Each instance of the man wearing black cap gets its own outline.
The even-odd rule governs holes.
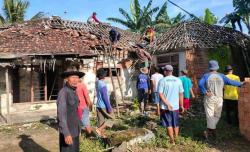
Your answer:
[[[234,120],[235,121],[234,124],[238,125],[238,88],[233,86],[225,85],[224,88],[224,104],[226,112],[226,117],[228,125],[229,124],[232,124]],[[227,65],[225,68],[226,76],[227,77],[232,80],[240,82],[240,80],[239,76],[233,74],[233,70],[231,65]]]
[[[83,77],[84,73],[77,71],[76,68],[72,67],[60,75],[66,80],[66,83],[62,89],[60,91],[58,95],[57,104],[57,116],[59,124],[59,134],[60,132],[59,138],[60,152],[79,152],[79,144],[80,124],[80,120],[77,114],[77,112],[79,101],[78,97],[76,93],[76,88],[80,77]]]

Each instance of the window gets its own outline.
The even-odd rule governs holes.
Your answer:
[[[157,66],[159,67],[163,67],[168,64],[172,65],[174,69],[173,74],[173,75],[178,76],[179,74],[179,54],[165,54],[167,55],[157,56]]]
[[[111,68],[112,77],[113,76],[121,76],[121,69],[120,68],[116,68],[115,70],[115,68]],[[107,72],[107,76],[105,77],[110,77],[110,73],[109,68],[102,68]],[[117,70],[117,74],[116,72]]]

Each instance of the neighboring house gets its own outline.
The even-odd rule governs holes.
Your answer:
[[[174,73],[177,77],[182,69],[187,69],[189,73],[193,80],[197,92],[197,82],[199,78],[201,78],[202,74],[208,71],[208,54],[212,49],[217,47],[220,44],[225,44],[230,46],[232,55],[232,60],[235,67],[235,72],[242,76],[249,76],[250,58],[250,52],[246,45],[250,43],[250,38],[240,32],[227,28],[215,25],[209,25],[204,23],[191,21],[181,23],[171,28],[165,33],[159,36],[153,48],[149,48],[150,52],[154,52],[153,59],[153,63],[159,66],[163,66],[166,64],[172,64],[175,70]]]
[[[16,122],[15,116],[22,113],[39,110],[52,110],[56,108],[55,103],[59,89],[65,84],[59,75],[70,65],[75,64],[80,65],[80,70],[86,73],[85,80],[90,90],[91,96],[94,97],[95,79],[95,70],[101,67],[106,68],[110,75],[116,76],[118,74],[124,92],[125,86],[124,82],[128,81],[124,75],[124,67],[127,71],[126,62],[119,62],[127,58],[129,52],[134,50],[130,44],[136,42],[139,38],[139,36],[123,30],[114,27],[102,25],[95,25],[79,22],[62,20],[58,17],[53,17],[50,19],[44,19],[32,21],[27,21],[21,24],[16,24],[0,27],[0,102],[0,113],[3,118],[9,117],[11,122]],[[121,33],[121,40],[114,46],[110,56],[115,59],[110,61],[110,68],[107,61],[110,47],[109,36],[109,32],[112,27]],[[117,83],[117,77],[114,77],[116,85],[116,89],[119,90]],[[112,92],[112,85],[109,85]],[[110,81],[109,77],[106,81]],[[115,70],[119,71],[116,74]]]

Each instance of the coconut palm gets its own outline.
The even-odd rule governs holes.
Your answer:
[[[113,22],[119,23],[125,26],[131,30],[131,31],[138,32],[142,32],[147,26],[152,24],[152,18],[155,13],[159,10],[159,7],[156,7],[152,8],[151,9],[153,0],[149,0],[148,4],[145,7],[141,8],[141,6],[139,2],[139,0],[131,0],[130,7],[130,14],[123,9],[121,8],[119,8],[119,12],[125,17],[125,21],[124,19],[116,18],[109,17],[111,18],[106,19]]]
[[[4,0],[3,3],[3,15],[0,15],[0,24],[9,23],[13,23],[17,22],[17,23],[25,21],[24,20],[25,14],[29,5],[29,1],[23,0]],[[40,12],[33,17],[32,16],[33,21],[35,19],[44,17],[44,13]]]
[[[117,18],[108,18],[109,21],[111,21],[122,24],[123,25],[130,29],[131,31],[138,32],[142,33],[146,28],[148,26],[153,26],[155,27],[157,32],[162,32],[166,31],[169,27],[171,27],[184,20],[185,16],[180,13],[176,16],[172,18],[169,17],[167,11],[167,2],[164,3],[161,7],[162,8],[156,7],[152,8],[151,9],[153,0],[149,0],[148,4],[145,7],[141,8],[141,7],[138,0],[132,0],[130,6],[131,15],[123,9],[119,7],[119,12],[124,16],[126,20],[121,19]]]
[[[236,30],[236,26],[235,24],[237,23],[239,28],[240,28],[241,33],[242,31],[242,27],[241,23],[242,17],[236,12],[232,12],[234,13],[227,14],[218,22],[220,23],[224,23],[225,25],[229,23],[231,23],[233,29]]]
[[[248,0],[233,0],[233,5],[235,8],[235,9],[239,14],[242,18],[242,20],[246,26],[248,30],[249,35],[250,33],[250,1]]]

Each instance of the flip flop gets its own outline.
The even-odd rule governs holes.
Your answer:
[[[102,138],[102,135],[99,133],[98,133],[97,129],[93,129],[93,131],[92,129],[93,133],[97,136],[95,137]]]

